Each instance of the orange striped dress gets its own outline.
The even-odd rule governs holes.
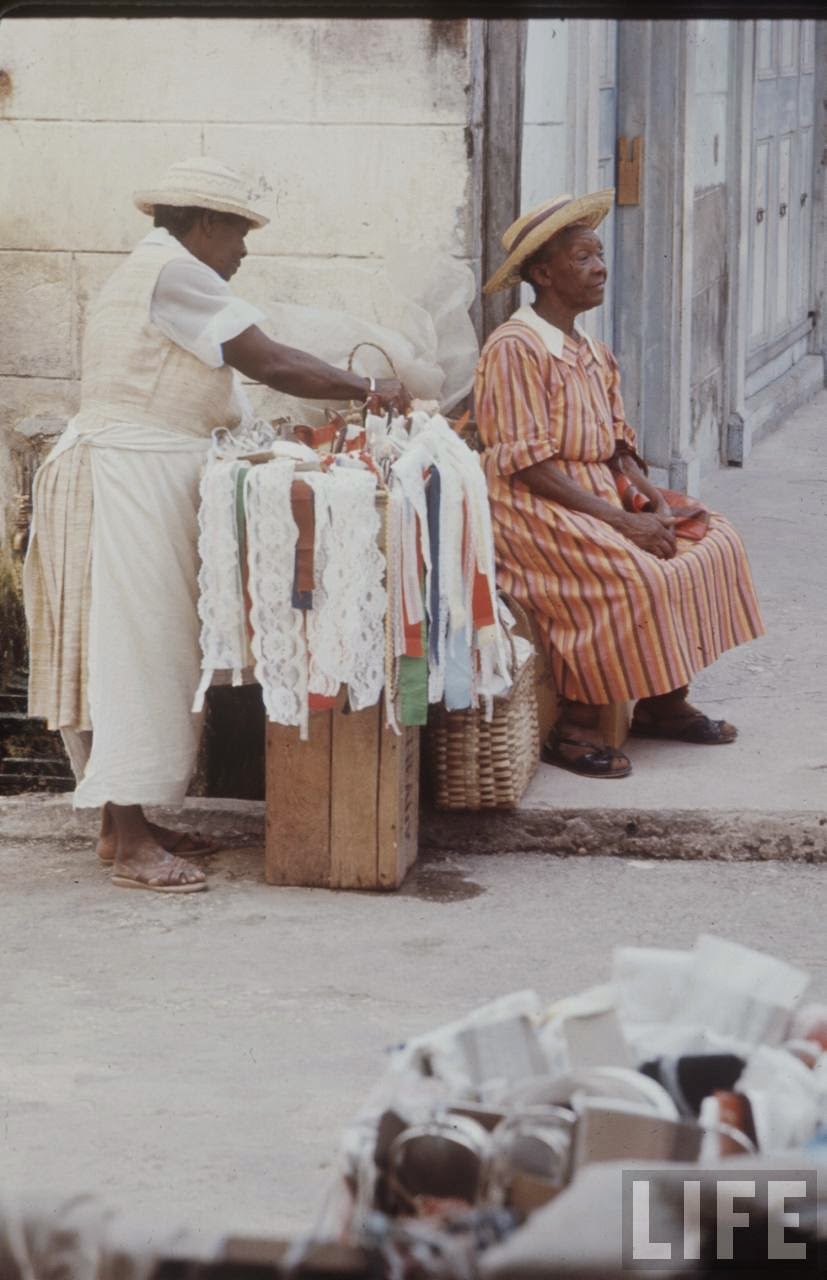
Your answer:
[[[603,704],[665,693],[688,683],[691,677],[727,650],[764,633],[745,550],[737,533],[723,516],[713,514],[707,534],[697,543],[678,537],[678,553],[667,561],[639,548],[602,520],[532,494],[515,473],[547,459],[577,484],[615,505],[621,506],[608,462],[619,439],[635,445],[635,433],[625,420],[618,365],[607,346],[580,335],[573,340],[524,307],[492,334],[482,351],[475,383],[476,416],[483,443],[496,543],[499,585],[535,614],[541,623],[558,692],[574,701]]]

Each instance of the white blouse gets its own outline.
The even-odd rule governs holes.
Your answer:
[[[224,364],[222,344],[237,336],[249,327],[264,320],[266,316],[259,309],[232,294],[228,284],[217,272],[194,256],[164,228],[154,228],[141,243],[178,247],[181,254],[161,268],[151,302],[150,319],[164,335],[212,368],[218,368]]]

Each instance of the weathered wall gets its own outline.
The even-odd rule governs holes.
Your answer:
[[[391,320],[392,299],[378,295],[375,282],[386,246],[422,243],[478,264],[478,219],[472,195],[472,132],[480,129],[472,60],[473,25],[466,21],[208,20],[204,19],[78,20],[52,19],[0,23],[0,68],[9,76],[0,104],[0,174],[9,175],[0,239],[0,300],[4,327],[0,369],[0,561],[7,561],[13,496],[22,479],[12,454],[15,425],[30,415],[71,415],[77,404],[80,342],[89,301],[116,264],[151,225],[131,204],[132,189],[152,184],[171,161],[206,153],[258,174],[273,222],[248,240],[249,257],[234,280],[236,292],[257,303],[275,299],[343,308],[379,321]]]
[[[729,99],[730,89],[730,24],[727,20],[694,20],[690,35],[694,42],[694,82],[692,88],[693,133],[692,178],[694,184],[690,394],[691,400],[691,447],[703,468],[716,463],[720,454],[722,430],[727,411],[725,371],[729,278],[727,255],[727,212]]]
[[[608,20],[533,19],[527,22],[521,176],[521,208],[524,212],[553,196],[565,192],[579,194],[615,183],[616,110],[615,95],[616,67],[616,21]],[[580,320],[587,331],[611,343],[613,339],[613,285],[614,211],[600,228],[609,268],[609,285],[603,306]],[[531,290],[525,286],[522,291],[523,301],[531,300]]]

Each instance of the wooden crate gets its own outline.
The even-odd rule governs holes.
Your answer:
[[[265,877],[270,884],[329,888],[391,890],[399,887],[417,857],[419,797],[419,729],[406,727],[398,736],[384,726],[384,712],[380,706],[344,715],[340,710],[311,714],[308,742],[301,742],[297,729],[268,723],[266,753],[266,822]]]

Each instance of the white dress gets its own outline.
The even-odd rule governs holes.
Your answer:
[[[105,803],[179,806],[183,801],[195,766],[201,722],[191,709],[201,672],[197,603],[199,482],[210,439],[118,421],[84,438],[91,456],[93,490],[92,567],[87,678],[91,733],[65,727],[62,732],[78,782],[74,797],[75,807],[97,807]],[[263,319],[261,311],[233,295],[225,281],[160,228],[152,230],[142,243],[180,247],[181,253],[161,268],[152,298],[149,320],[168,338],[213,370],[223,366],[222,344]],[[72,446],[72,424],[55,452]]]

